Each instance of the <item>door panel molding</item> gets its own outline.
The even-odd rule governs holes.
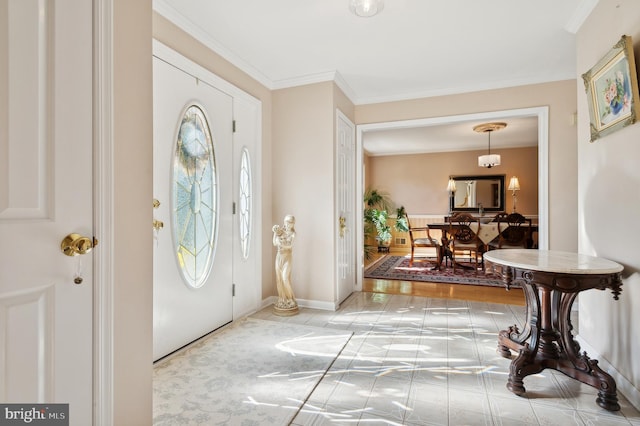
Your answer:
[[[0,56],[8,59],[6,63],[0,63],[0,169],[7,172],[0,181],[0,220],[16,220],[47,219],[51,216],[54,184],[53,163],[53,129],[52,122],[54,102],[53,95],[54,76],[53,71],[53,35],[55,31],[52,6],[47,2],[20,1],[8,3],[6,31],[0,31]]]
[[[336,108],[336,174],[335,203],[336,207],[335,220],[337,232],[336,239],[336,269],[335,274],[336,278],[335,299],[337,305],[345,300],[355,289],[356,279],[356,251],[355,215],[356,211],[355,184],[356,175],[355,170],[355,125],[347,116]]]
[[[55,315],[54,294],[54,284],[6,294],[0,298],[0,381],[4,386],[0,387],[0,400],[5,402],[44,401],[51,401],[53,397],[54,380],[53,367],[53,340]],[[37,383],[32,389],[25,390],[25,383]],[[8,348],[12,348],[14,355],[8,352]],[[17,357],[15,348],[20,348]],[[25,378],[34,378],[34,380],[25,380]]]

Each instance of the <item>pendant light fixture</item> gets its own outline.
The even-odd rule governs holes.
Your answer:
[[[349,7],[352,12],[358,16],[363,17],[371,17],[379,13],[383,10],[384,6],[383,0],[349,0]]]
[[[491,123],[486,123],[478,125],[473,127],[473,130],[480,133],[488,133],[488,155],[482,155],[478,157],[478,165],[481,167],[492,168],[492,167],[500,165],[501,161],[501,156],[498,154],[491,154],[491,132],[503,129],[508,125],[503,122],[493,122]]]

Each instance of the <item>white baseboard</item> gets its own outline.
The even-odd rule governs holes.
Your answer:
[[[278,296],[270,296],[266,298],[262,300],[262,301],[260,309],[262,309],[268,306],[275,304],[278,298],[276,297]]]
[[[598,360],[599,367],[612,376],[616,383],[618,392],[624,396],[636,409],[640,410],[640,391],[620,373],[590,345],[578,335],[574,338],[580,343],[581,351],[586,351],[589,356],[589,358]]]
[[[337,311],[339,304],[332,302],[317,301],[313,300],[297,299],[298,305],[304,307],[315,309],[325,310],[332,311]]]
[[[315,309],[334,311],[338,310],[339,304],[333,302],[329,302],[310,300],[300,299],[296,299],[299,307],[303,307]],[[271,296],[262,300],[261,309],[276,303],[278,299],[277,296]]]

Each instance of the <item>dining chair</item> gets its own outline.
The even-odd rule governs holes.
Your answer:
[[[492,222],[498,222],[503,221],[508,217],[508,213],[504,212],[499,212],[493,217]]]
[[[442,262],[442,246],[439,240],[430,236],[430,231],[428,225],[421,227],[412,227],[408,214],[407,216],[407,221],[411,246],[411,256],[409,266],[413,266],[415,260],[414,253],[416,248],[434,248],[436,253],[436,264],[435,268],[439,269]],[[433,262],[430,258],[422,258],[418,261],[426,261]]]
[[[494,243],[493,248],[529,248],[531,237],[531,219],[525,217],[521,214],[516,212],[509,214],[498,222],[498,227],[499,233],[497,243]]]
[[[457,265],[456,254],[466,255],[468,253],[469,258],[474,260],[475,269],[477,272],[479,263],[483,269],[485,264],[482,260],[484,249],[484,244],[477,235],[481,225],[480,220],[467,213],[459,213],[450,218],[448,236],[451,246],[452,262],[454,274]],[[470,227],[471,223],[475,223],[475,233]]]

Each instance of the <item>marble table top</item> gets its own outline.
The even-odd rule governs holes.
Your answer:
[[[538,271],[556,273],[589,274],[599,274],[616,273],[620,272],[624,269],[622,265],[607,259],[581,254],[569,252],[550,250],[524,249],[501,249],[488,251],[484,255],[484,259],[490,262],[502,265]]]

